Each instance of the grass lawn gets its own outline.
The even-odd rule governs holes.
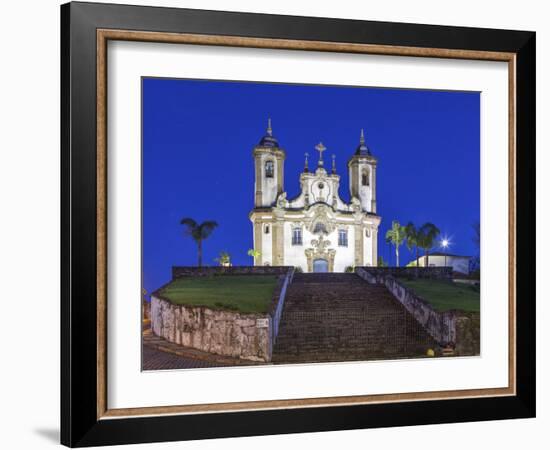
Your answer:
[[[479,286],[473,286],[461,284],[457,284],[444,281],[423,279],[417,280],[412,280],[400,278],[398,281],[431,304],[436,311],[445,311],[455,309],[467,312],[480,312],[480,291]]]
[[[210,277],[180,278],[173,281],[168,285],[161,289],[160,296],[169,300],[174,304],[206,307],[214,309],[225,309],[247,313],[266,313],[270,304],[277,281],[277,277],[270,275],[253,275],[249,276],[229,275],[216,275]]]

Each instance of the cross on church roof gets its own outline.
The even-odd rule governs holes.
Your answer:
[[[322,154],[326,149],[322,142],[318,142],[320,143],[315,146],[315,148],[318,152],[319,150],[319,159],[318,164],[319,166],[323,166],[323,161]]]

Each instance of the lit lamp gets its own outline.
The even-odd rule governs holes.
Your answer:
[[[449,245],[449,240],[445,238],[441,242],[441,246],[443,247],[444,251],[444,265],[446,268],[447,264],[447,249]]]

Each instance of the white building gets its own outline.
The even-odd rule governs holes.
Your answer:
[[[359,145],[348,162],[350,198],[350,203],[345,202],[339,197],[340,177],[336,172],[334,154],[330,174],[325,167],[323,153],[326,149],[321,142],[315,147],[319,154],[317,166],[312,173],[308,167],[308,153],[305,154],[305,167],[300,176],[301,191],[296,197],[288,199],[284,187],[284,170],[285,152],[274,136],[269,120],[266,134],[254,148],[253,153],[255,164],[255,202],[250,218],[253,223],[254,249],[260,253],[255,259],[255,265],[296,266],[307,272],[343,272],[349,266],[375,266],[377,261],[377,233],[381,219],[376,213],[376,170],[377,160],[366,145],[362,131]]]
[[[428,261],[428,266],[452,267],[454,272],[457,272],[468,275],[469,273],[469,268],[471,257],[436,252],[429,254]],[[418,258],[419,266],[424,268],[426,265],[426,256],[422,256]],[[416,265],[416,259],[407,264],[410,266]]]

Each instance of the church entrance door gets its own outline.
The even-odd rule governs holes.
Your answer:
[[[313,272],[320,272],[318,273],[328,272],[328,261],[324,259],[315,259],[313,262]]]

